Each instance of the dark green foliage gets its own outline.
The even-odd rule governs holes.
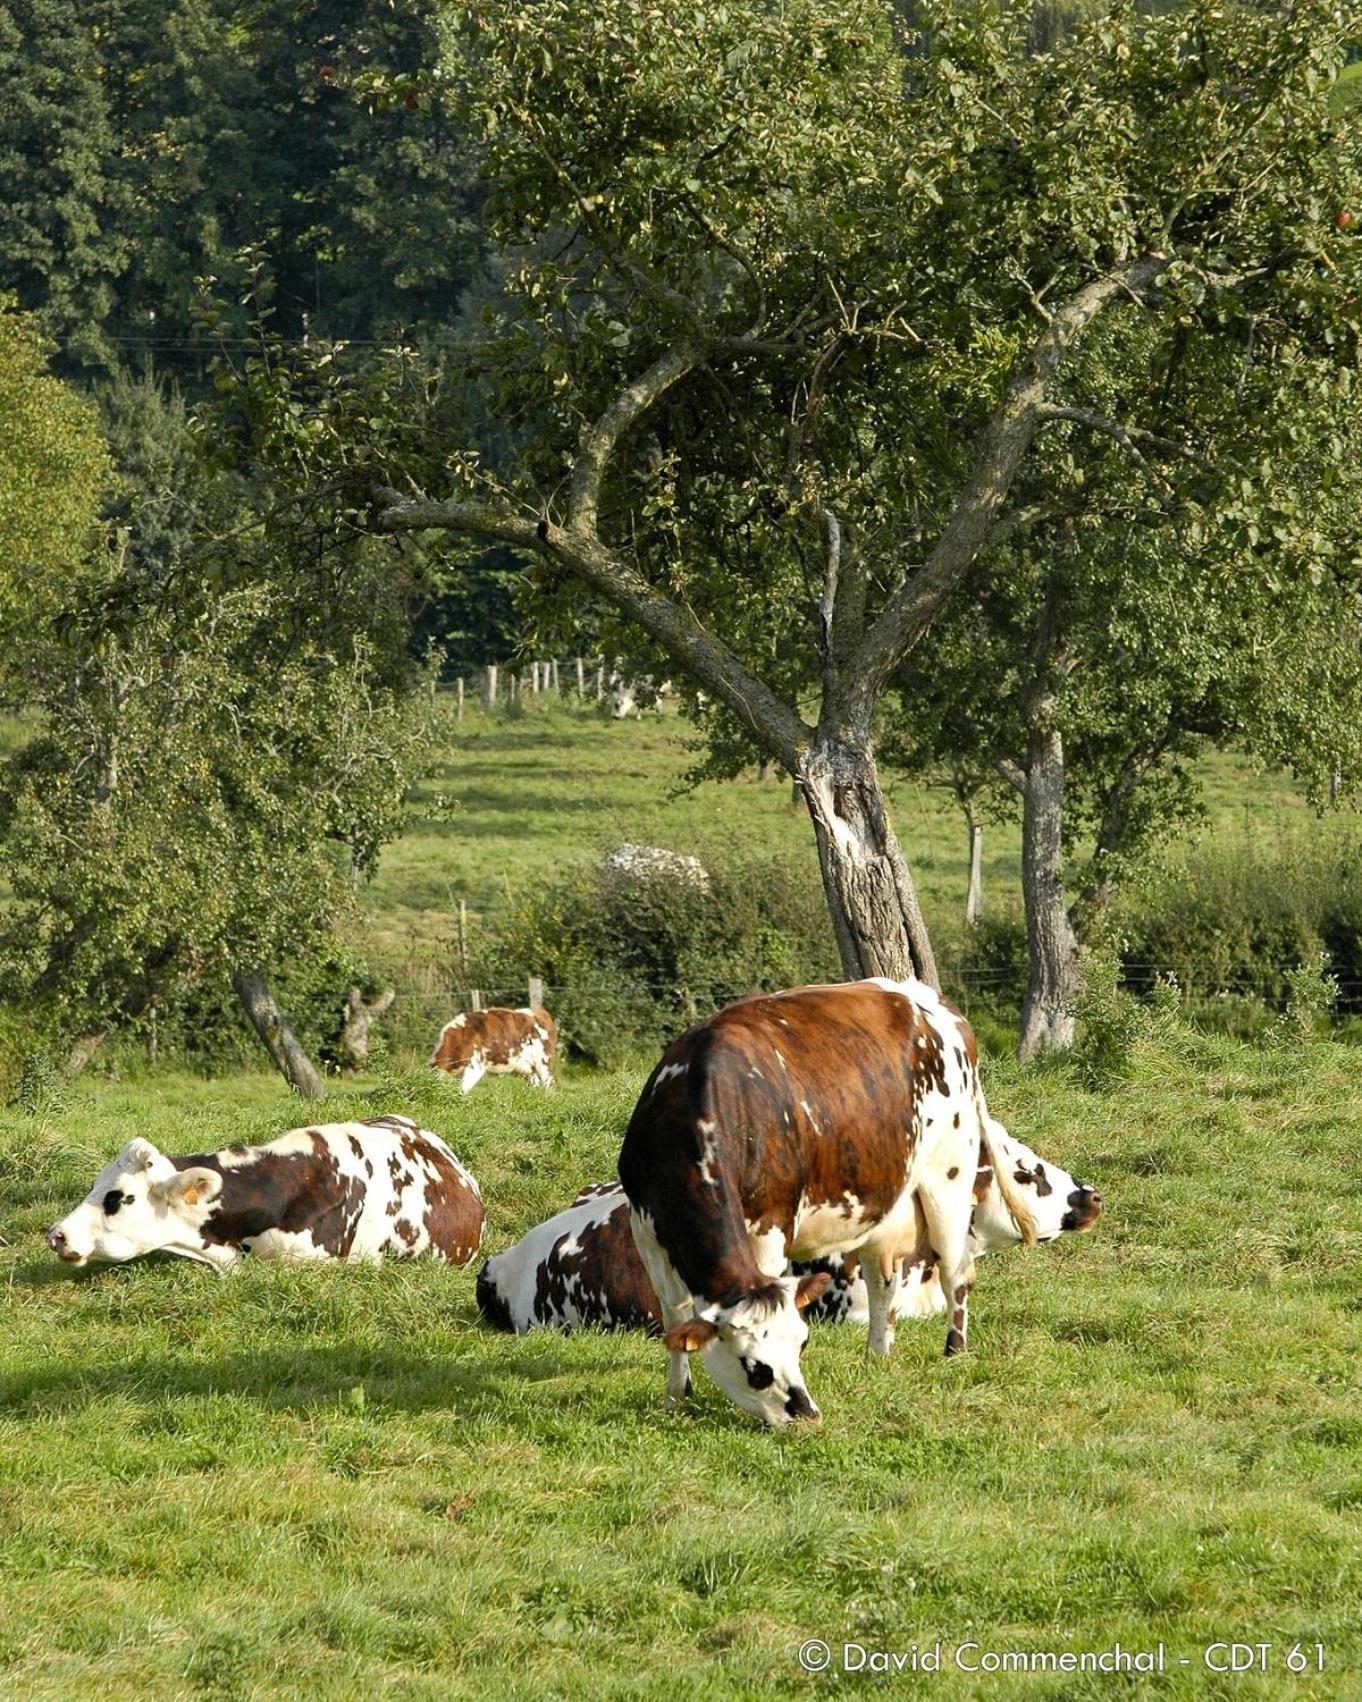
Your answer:
[[[1151,989],[1159,972],[1172,972],[1188,998],[1198,1003],[1248,998],[1281,1010],[1289,1000],[1291,973],[1326,953],[1328,970],[1339,982],[1338,1010],[1345,1015],[1362,1011],[1362,846],[1352,839],[1320,849],[1303,844],[1264,852],[1252,847],[1201,850],[1181,868],[1166,869],[1121,906],[1126,981],[1143,994]]]
[[[244,276],[241,253],[254,246],[268,253],[275,273],[280,326],[285,332],[380,340],[398,325],[431,327],[452,315],[480,260],[472,184],[463,144],[433,87],[411,92],[436,55],[431,9],[351,0],[316,6],[276,0],[236,7],[222,0],[12,0],[0,14],[0,277],[60,342],[68,365],[87,371],[130,361],[201,377],[207,345],[191,353],[196,279],[211,276],[232,292]]]

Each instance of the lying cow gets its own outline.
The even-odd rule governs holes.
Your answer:
[[[517,1074],[536,1086],[552,1088],[554,1084],[553,1068],[557,1037],[553,1018],[543,1008],[495,1008],[460,1013],[443,1027],[429,1062],[431,1066],[459,1079],[460,1092],[469,1093],[485,1074]]]
[[[536,1327],[660,1330],[661,1310],[631,1237],[628,1200],[619,1184],[598,1184],[582,1191],[570,1206],[485,1262],[477,1277],[477,1301],[486,1320],[498,1328],[522,1334]],[[995,1123],[994,1144],[1027,1198],[1039,1242],[1091,1228],[1101,1213],[1100,1195],[1062,1169],[1044,1161]],[[827,1289],[805,1309],[806,1319],[833,1322],[868,1322],[867,1288],[856,1256],[833,1253],[825,1260],[790,1265],[788,1273],[798,1277],[823,1268],[831,1278]],[[984,1164],[975,1175],[970,1249],[975,1256],[1015,1245],[1020,1237],[1015,1221],[1003,1203],[991,1165]],[[919,1252],[901,1268],[895,1317],[925,1316],[946,1310],[930,1249]]]
[[[667,1386],[672,1401],[689,1392],[688,1354],[700,1350],[715,1381],[741,1407],[773,1425],[818,1414],[803,1380],[799,1357],[809,1332],[802,1312],[831,1285],[828,1271],[785,1276],[787,1263],[856,1251],[866,1281],[870,1352],[890,1351],[901,1267],[929,1244],[949,1307],[946,1353],[964,1349],[973,1264],[969,1240],[978,1162],[991,1164],[1003,1204],[1028,1244],[1037,1230],[1019,1184],[999,1152],[978,1079],[976,1041],[962,1015],[923,983],[871,980],[750,997],[690,1029],[671,1045],[645,1085],[625,1135],[619,1162],[635,1243],[659,1300],[670,1358]]]
[[[295,1262],[330,1258],[376,1261],[385,1253],[405,1258],[427,1253],[462,1266],[478,1252],[485,1214],[478,1184],[441,1139],[403,1116],[384,1116],[369,1120],[295,1129],[263,1144],[170,1158],[145,1139],[134,1139],[99,1175],[84,1202],[46,1232],[47,1244],[67,1263],[122,1262],[156,1251],[172,1253],[228,1271],[246,1254]]]

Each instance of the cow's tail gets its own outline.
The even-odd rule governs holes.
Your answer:
[[[981,1088],[976,1085],[976,1094],[982,1151],[986,1155],[1002,1198],[1014,1220],[1023,1242],[1029,1246],[1037,1243],[1037,1232],[1034,1218],[1015,1181],[1005,1155],[994,1146],[992,1120],[985,1105]]]

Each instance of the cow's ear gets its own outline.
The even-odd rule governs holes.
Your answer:
[[[819,1299],[829,1286],[832,1280],[831,1274],[825,1271],[807,1274],[800,1278],[795,1293],[795,1306],[802,1311]]]
[[[128,1143],[119,1159],[119,1167],[129,1172],[148,1171],[161,1160],[162,1155],[152,1142],[138,1136]]]
[[[673,1327],[665,1336],[665,1343],[669,1350],[675,1352],[700,1352],[719,1334],[718,1326],[709,1320],[701,1318],[693,1318]]]
[[[180,1172],[163,1184],[160,1191],[166,1202],[173,1207],[195,1208],[211,1204],[221,1194],[223,1179],[219,1173],[206,1167],[196,1166]]]

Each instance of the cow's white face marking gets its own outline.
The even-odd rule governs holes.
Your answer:
[[[1021,1190],[1033,1216],[1039,1242],[1055,1239],[1067,1228],[1081,1227],[1069,1220],[1073,1211],[1071,1196],[1080,1190],[1093,1200],[1097,1198],[1067,1171],[1040,1156],[1007,1132],[1002,1125],[990,1117],[990,1133],[1000,1158],[1010,1166],[1014,1182]],[[1017,1244],[1021,1239],[1020,1232],[994,1181],[975,1205],[972,1217],[972,1233],[982,1250],[997,1250]],[[1096,1209],[1083,1227],[1096,1220]]]
[[[181,1171],[150,1142],[136,1138],[100,1173],[85,1200],[48,1232],[49,1243],[64,1262],[79,1267],[91,1262],[122,1263],[155,1251],[168,1251],[218,1264],[233,1256],[216,1249],[207,1249],[200,1229],[223,1185],[217,1172],[200,1166]]]
[[[787,1424],[797,1417],[819,1417],[818,1409],[809,1397],[802,1373],[801,1355],[810,1331],[796,1304],[798,1278],[780,1278],[781,1302],[772,1309],[762,1302],[744,1302],[717,1315],[718,1332],[703,1350],[703,1362],[716,1383],[737,1405],[772,1427]]]

